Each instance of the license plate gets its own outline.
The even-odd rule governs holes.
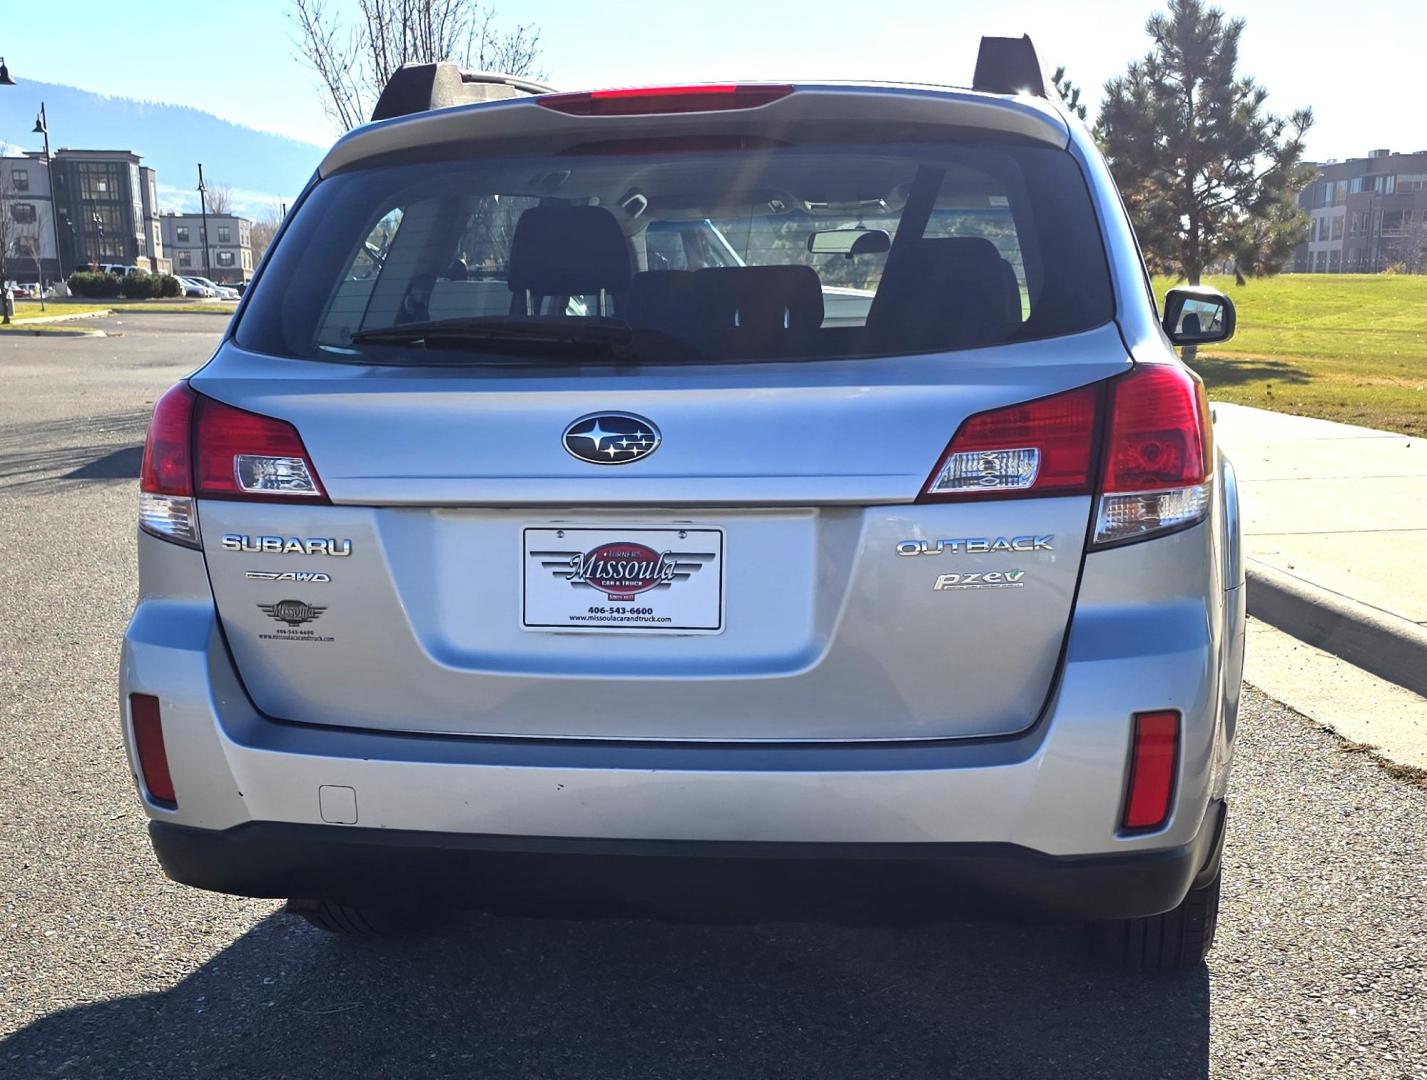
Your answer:
[[[522,629],[582,633],[715,634],[723,631],[723,529],[714,528],[565,527],[525,527],[523,537],[523,584]]]

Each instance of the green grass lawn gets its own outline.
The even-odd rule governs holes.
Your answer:
[[[231,314],[236,306],[236,302],[179,298],[140,300],[117,298],[102,300],[74,299],[48,299],[42,312],[38,301],[17,301],[15,319],[23,319],[108,311],[141,310],[147,312],[171,312]]]
[[[94,301],[46,300],[42,311],[39,301],[20,300],[15,303],[15,320],[21,320],[30,318],[51,317],[59,315],[101,312],[109,310],[112,305],[108,302]]]
[[[1237,286],[1231,278],[1211,278],[1204,281],[1230,294],[1238,311],[1238,329],[1233,341],[1202,351],[1195,364],[1209,386],[1211,398],[1411,434],[1427,435],[1427,276],[1286,274]],[[1160,298],[1173,282],[1162,278],[1155,283]]]

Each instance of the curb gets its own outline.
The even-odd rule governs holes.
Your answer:
[[[11,325],[49,325],[66,322],[94,318],[107,317],[116,314],[112,308],[106,310],[69,313],[60,312],[55,314],[47,314],[16,319],[12,319]]]
[[[1422,696],[1427,696],[1427,628],[1263,565],[1250,563],[1247,568],[1247,613],[1303,641]]]

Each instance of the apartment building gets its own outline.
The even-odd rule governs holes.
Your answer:
[[[253,266],[251,220],[226,213],[208,213],[206,219],[208,237],[206,258],[203,234],[204,220],[202,214],[165,212],[160,218],[163,244],[172,261],[174,273],[203,275],[221,283],[239,282],[251,277]]]
[[[60,273],[55,246],[54,212],[48,172],[43,161],[20,156],[0,158],[0,210],[7,218],[0,233],[6,245],[7,266],[10,279],[29,281],[42,279],[49,283]]]
[[[29,254],[32,248],[39,250],[42,277],[48,280],[84,264],[119,263],[161,273],[169,270],[157,218],[157,188],[154,170],[140,165],[140,156],[128,150],[85,150],[60,148],[47,163],[39,151],[0,158],[0,182],[12,232]]]
[[[1427,151],[1404,154],[1384,149],[1372,151],[1366,158],[1318,164],[1316,179],[1299,194],[1299,207],[1310,217],[1309,239],[1294,252],[1293,268],[1296,272],[1375,273],[1396,266],[1413,273],[1427,273]]]

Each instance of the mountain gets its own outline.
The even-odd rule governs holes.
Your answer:
[[[107,96],[71,87],[26,80],[15,87],[0,88],[0,139],[7,154],[42,149],[42,137],[32,131],[41,101],[45,102],[52,152],[61,148],[130,150],[142,156],[144,165],[155,168],[161,209],[198,210],[197,162],[202,161],[208,187],[229,186],[237,213],[260,217],[273,203],[293,201],[320,161],[324,148],[279,135],[253,130],[190,107]]]

